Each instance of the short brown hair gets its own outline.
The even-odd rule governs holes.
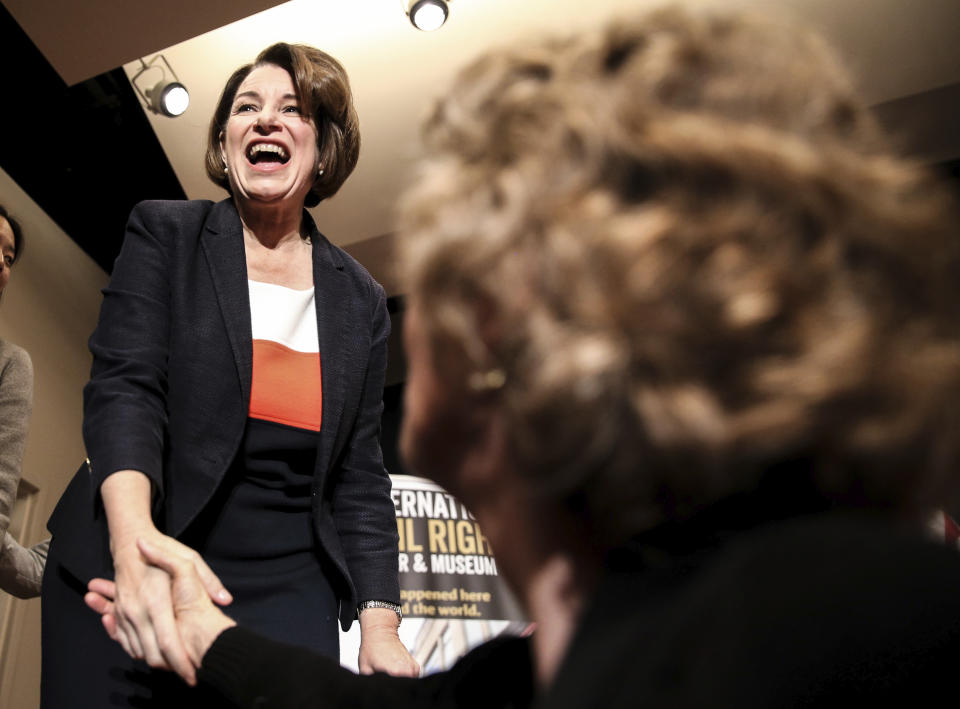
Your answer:
[[[317,144],[323,172],[315,181],[305,201],[306,206],[312,207],[336,193],[355,168],[359,156],[360,142],[359,124],[346,71],[336,59],[322,51],[308,45],[277,43],[263,50],[253,63],[238,68],[226,82],[210,124],[205,160],[205,167],[208,177],[216,184],[230,192],[230,185],[225,173],[220,147],[220,139],[229,119],[231,107],[239,87],[253,69],[264,64],[275,65],[285,70],[291,76],[299,104],[309,110],[317,129]]]
[[[667,9],[617,23],[602,31],[489,54],[464,70],[424,127],[429,156],[421,178],[404,200],[400,216],[404,277],[436,352],[458,353],[460,383],[474,370],[502,369],[507,384],[494,395],[518,466],[542,492],[575,506],[602,542],[612,543],[667,519],[681,519],[786,470],[800,470],[827,500],[905,514],[948,501],[960,470],[960,250],[948,194],[924,169],[894,157],[840,64],[816,36],[779,23],[739,15]]]

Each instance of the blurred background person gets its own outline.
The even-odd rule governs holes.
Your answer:
[[[425,125],[428,159],[401,209],[402,257],[409,298],[405,334],[409,363],[402,451],[414,469],[435,479],[472,510],[536,628],[533,637],[492,641],[469,654],[450,671],[418,680],[354,676],[330,662],[258,637],[211,604],[193,567],[146,540],[140,548],[173,577],[178,628],[201,680],[243,706],[304,706],[777,707],[929,701],[952,692],[960,641],[960,555],[927,539],[922,527],[931,509],[956,500],[960,446],[960,251],[953,204],[935,178],[892,155],[846,73],[818,38],[780,23],[733,14],[666,9],[578,36],[490,53],[464,70]],[[96,580],[87,599],[114,638],[119,634],[109,581]]]
[[[312,46],[273,44],[228,79],[210,125],[206,164],[209,177],[231,195],[224,201],[143,202],[133,210],[90,345],[95,362],[84,395],[84,439],[89,455],[49,521],[53,539],[44,585],[42,702],[44,707],[66,707],[79,696],[86,706],[204,701],[195,696],[178,698],[167,673],[151,673],[146,666],[182,669],[189,663],[175,639],[168,574],[145,563],[135,543],[137,537],[190,560],[203,573],[209,595],[259,632],[337,658],[339,650],[338,619],[347,628],[360,612],[360,669],[416,674],[419,669],[398,639],[397,524],[378,441],[389,322],[384,291],[359,264],[321,235],[306,209],[335,194],[356,165],[361,140],[347,75],[337,60]],[[110,641],[82,603],[87,581],[102,574],[115,574],[119,625],[126,649],[140,665]]]
[[[13,505],[16,501],[33,400],[33,371],[30,357],[24,349],[0,338],[0,589],[20,598],[31,598],[39,595],[41,582],[49,541],[45,540],[30,548],[23,548],[8,532]],[[0,299],[8,284],[12,269],[22,254],[25,242],[21,226],[9,214],[6,208],[0,203]]]

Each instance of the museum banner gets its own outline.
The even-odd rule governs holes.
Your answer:
[[[499,577],[494,551],[476,521],[463,504],[436,484],[423,478],[394,474],[392,496],[396,513],[399,538],[398,566],[401,592],[401,601],[404,617],[499,620],[522,620],[522,615],[514,600]]]

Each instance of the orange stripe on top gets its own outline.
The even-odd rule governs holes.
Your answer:
[[[316,352],[310,353],[298,352],[278,343],[268,340],[253,340],[253,372],[249,415],[253,418],[270,421],[308,430],[319,431],[321,426],[322,410],[322,388],[320,355]]]

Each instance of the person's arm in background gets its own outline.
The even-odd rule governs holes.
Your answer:
[[[41,584],[50,542],[48,538],[28,548],[22,546],[8,534],[4,534],[0,552],[0,588],[18,598],[27,599],[39,596],[41,591]]]
[[[334,519],[359,601],[384,601],[399,603],[396,517],[390,495],[391,481],[383,465],[379,439],[390,320],[383,288],[371,280],[371,344],[360,411],[351,432],[333,493]],[[398,633],[399,618],[394,611],[384,608],[367,608],[360,613],[361,641],[357,665],[362,673],[381,671],[403,676],[417,676],[420,668],[400,640]]]
[[[22,348],[5,345],[4,349],[9,353],[0,370],[0,589],[21,598],[38,596],[46,555],[46,543],[38,544],[33,550],[25,549],[7,533],[13,505],[16,499],[33,400],[33,369],[29,355]]]

